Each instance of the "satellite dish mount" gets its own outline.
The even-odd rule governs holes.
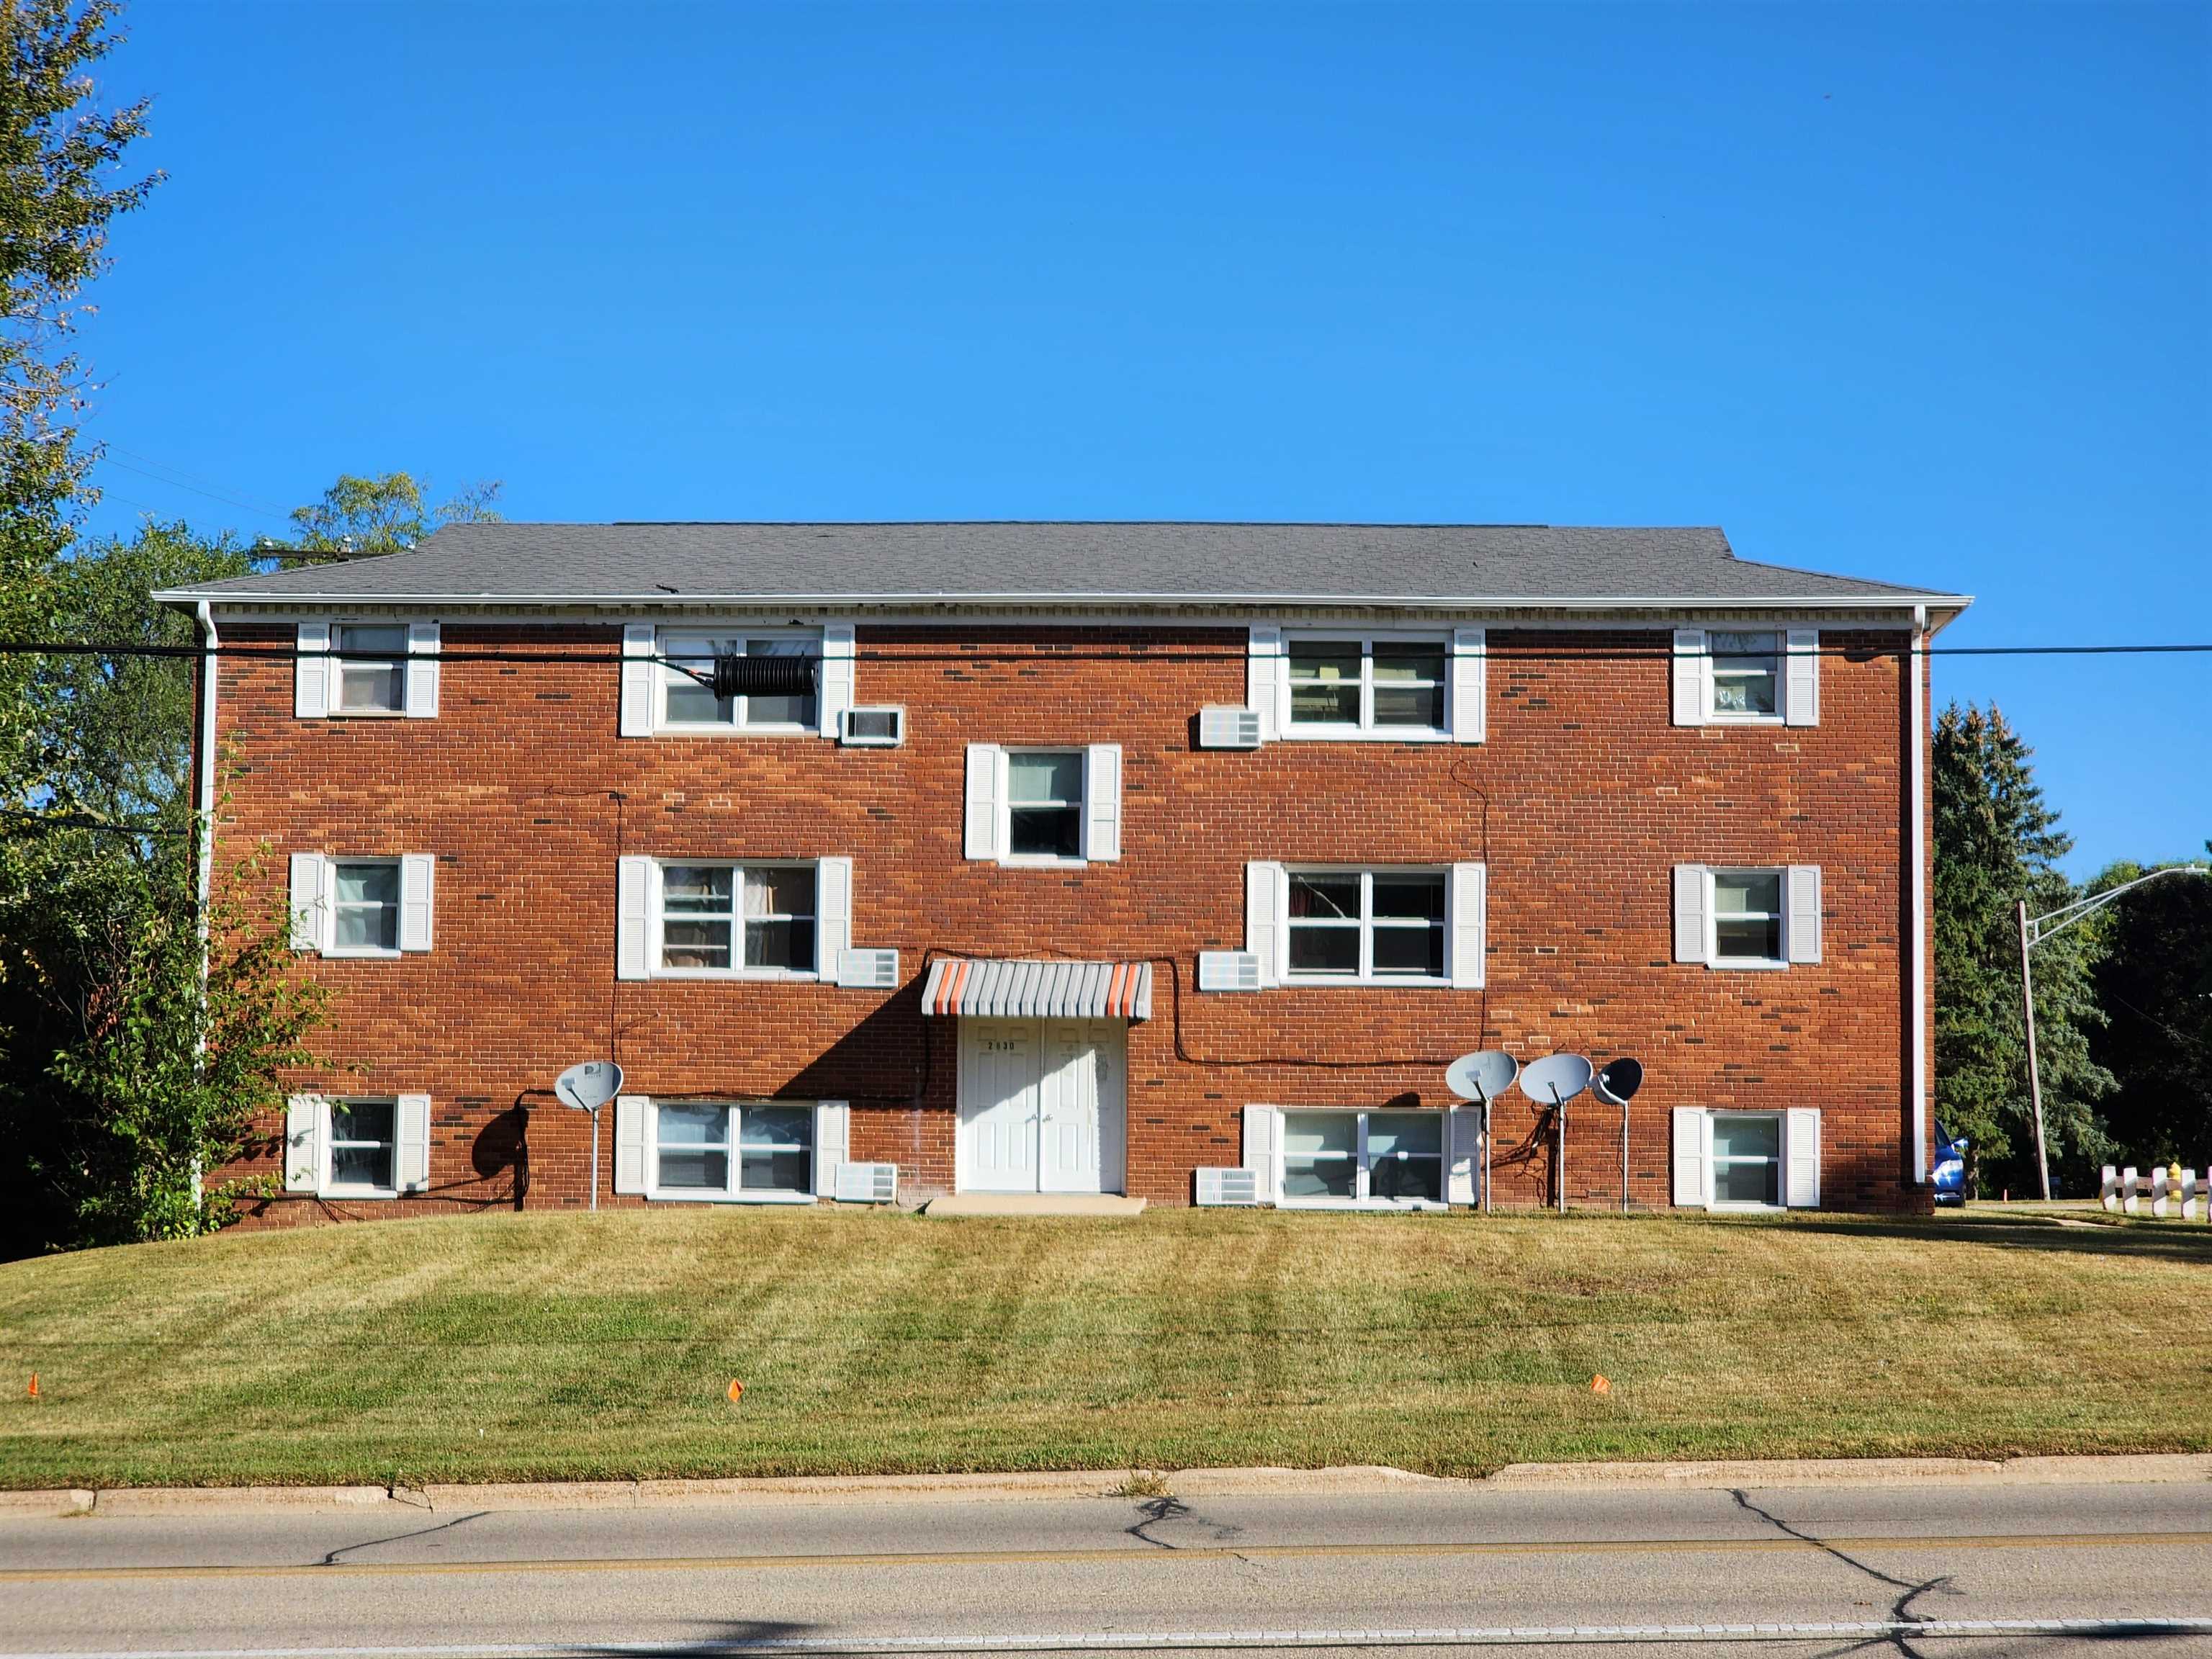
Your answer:
[[[1457,1096],[1477,1102],[1481,1109],[1480,1137],[1482,1149],[1478,1194],[1481,1212],[1489,1213],[1492,1208],[1491,1173],[1492,1126],[1491,1103],[1510,1087],[1520,1068],[1512,1056],[1500,1050],[1483,1050],[1461,1056],[1446,1068],[1446,1085]]]
[[[623,1079],[623,1069],[612,1060],[586,1061],[566,1069],[555,1082],[554,1092],[562,1103],[588,1114],[592,1120],[591,1177],[590,1209],[597,1211],[599,1188],[599,1115],[600,1109],[621,1092]]]

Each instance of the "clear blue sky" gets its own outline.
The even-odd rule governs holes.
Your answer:
[[[514,519],[1158,517],[1722,524],[1742,556],[1975,592],[1956,644],[2212,638],[2212,7],[2096,5],[989,8],[140,3],[108,90],[157,96],[146,160],[172,174],[147,210],[119,226],[87,347],[106,380],[91,428],[115,446],[98,526],[125,529],[145,509],[257,532],[343,471],[410,469],[444,486],[495,477]],[[2026,731],[2087,872],[2111,859],[2188,856],[2212,833],[2212,659],[1941,661],[1937,698],[1996,699]]]

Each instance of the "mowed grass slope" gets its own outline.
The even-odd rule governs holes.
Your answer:
[[[1527,1460],[2039,1452],[2212,1448],[2212,1364],[2199,1338],[2212,1273],[2212,1230],[2175,1224],[2070,1227],[1990,1213],[1936,1221],[1346,1215],[1162,1212],[1128,1220],[930,1220],[888,1212],[708,1209],[442,1219],[222,1237],[0,1265],[0,1486],[373,1481],[1372,1462],[1462,1474]]]

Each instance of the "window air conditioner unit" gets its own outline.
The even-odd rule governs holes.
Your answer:
[[[1198,957],[1197,987],[1200,991],[1256,991],[1261,988],[1259,956],[1254,951],[1200,951]]]
[[[1199,747],[1210,750],[1255,750],[1262,744],[1259,710],[1243,706],[1211,705],[1201,708],[1199,727]]]
[[[836,983],[843,988],[896,988],[899,983],[899,952],[894,949],[865,949],[846,948],[840,952],[836,966]]]
[[[890,1163],[848,1162],[839,1164],[835,1175],[834,1196],[836,1202],[889,1203],[896,1201],[897,1166]]]
[[[1197,1204],[1201,1206],[1250,1206],[1261,1204],[1257,1171],[1242,1167],[1200,1167],[1195,1171]]]
[[[853,707],[842,711],[840,720],[840,743],[852,746],[897,746],[903,743],[905,724],[903,707],[898,706]]]

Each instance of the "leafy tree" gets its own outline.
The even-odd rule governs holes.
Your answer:
[[[2094,973],[2095,989],[2108,1024],[2091,1033],[2091,1055],[2114,1075],[2118,1086],[2104,1109],[2118,1150],[2143,1167],[2179,1162],[2201,1168],[2212,1159],[2212,878],[2170,876],[2115,899],[2100,919],[2103,951]],[[2091,884],[2090,891],[2117,886],[2148,872],[2124,861],[2107,868]]]
[[[2030,749],[1999,712],[1953,704],[1939,717],[1934,743],[1936,1042],[1937,1110],[1944,1127],[1972,1142],[1973,1169],[1980,1187],[2035,1190],[2035,1153],[2021,994],[2016,904],[2025,899],[2033,915],[2069,902],[2075,892],[2056,863],[2072,846],[2033,776]],[[2112,1088],[2112,1079],[2091,1056],[2087,1033],[2101,1022],[2091,980],[2096,930],[2081,926],[2038,946],[2033,964],[2046,1138],[2053,1167],[2075,1188],[2109,1147],[2094,1103]]]
[[[88,384],[83,364],[68,348],[85,285],[106,269],[106,239],[109,220],[141,204],[161,175],[125,181],[116,177],[125,149],[145,131],[145,100],[114,111],[100,107],[90,70],[118,43],[114,0],[0,0],[0,635],[26,637],[45,630],[58,567],[94,494],[85,478],[94,453],[78,447],[76,425]],[[20,795],[31,740],[22,691],[33,666],[27,659],[0,657],[0,805]]]
[[[434,507],[427,504],[422,486],[406,471],[373,476],[341,475],[317,502],[295,509],[290,516],[297,532],[295,550],[310,562],[381,556],[412,548],[447,522],[497,522],[494,506],[501,486],[495,481],[472,484]]]

